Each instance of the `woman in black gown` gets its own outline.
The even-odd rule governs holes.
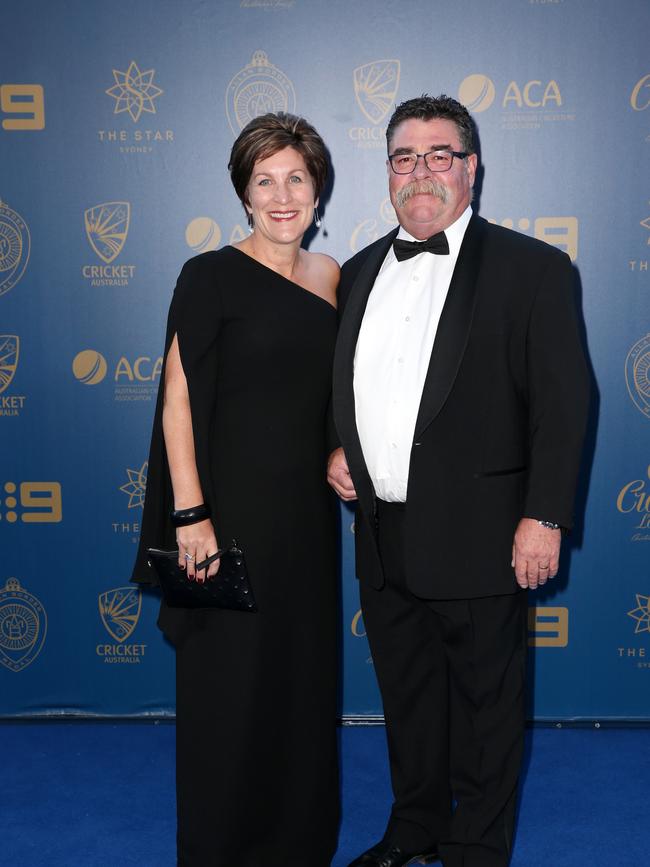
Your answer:
[[[332,258],[300,249],[303,234],[314,218],[327,170],[325,146],[313,127],[295,116],[268,114],[251,121],[234,144],[229,167],[233,184],[247,211],[251,233],[242,243],[194,257],[182,268],[169,313],[163,384],[154,422],[141,541],[133,580],[156,584],[146,557],[146,547],[177,547],[189,580],[206,580],[194,566],[235,537],[244,551],[259,611],[254,614],[215,609],[194,611],[161,607],[159,625],[176,647],[178,867],[328,867],[336,848],[338,789],[335,732],[336,698],[336,606],[334,508],[325,479],[327,409],[336,325],[335,294],[339,270]],[[169,513],[206,504],[212,517],[174,529]]]

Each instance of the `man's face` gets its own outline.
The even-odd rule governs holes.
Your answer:
[[[387,160],[390,198],[400,224],[415,238],[422,240],[450,226],[463,212],[470,203],[475,177],[477,158],[474,153],[464,160],[455,157],[450,170],[443,172],[433,172],[428,169],[423,158],[418,159],[415,170],[410,174],[396,174]],[[463,151],[456,125],[452,120],[438,118],[430,120],[409,119],[403,122],[395,129],[389,151],[391,155],[397,152],[409,152],[423,154],[433,150]]]

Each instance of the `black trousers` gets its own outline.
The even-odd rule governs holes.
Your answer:
[[[387,582],[380,591],[361,583],[363,614],[384,706],[394,800],[385,839],[410,851],[423,851],[437,844],[445,867],[505,867],[509,863],[525,722],[526,593],[473,599],[427,600],[414,596],[407,588],[404,573],[403,525],[406,505],[379,503],[379,546]]]

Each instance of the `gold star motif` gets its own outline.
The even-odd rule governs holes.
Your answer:
[[[152,69],[141,72],[133,60],[125,73],[114,69],[113,74],[116,84],[105,92],[116,100],[114,114],[128,112],[134,122],[138,121],[143,112],[155,114],[156,110],[153,101],[164,91],[153,84],[153,77],[156,71]]]
[[[636,594],[637,608],[626,613],[637,621],[635,631],[635,633],[646,632],[650,632],[650,597]]]
[[[148,462],[146,461],[139,470],[127,469],[126,471],[130,482],[120,487],[120,490],[129,496],[128,509],[132,508],[143,507],[146,489]]]

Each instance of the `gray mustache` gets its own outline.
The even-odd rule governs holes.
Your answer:
[[[405,186],[398,191],[395,198],[397,206],[401,208],[414,196],[420,194],[430,194],[435,196],[441,200],[443,204],[447,204],[448,192],[446,186],[432,179],[425,179],[423,180],[415,180]]]

